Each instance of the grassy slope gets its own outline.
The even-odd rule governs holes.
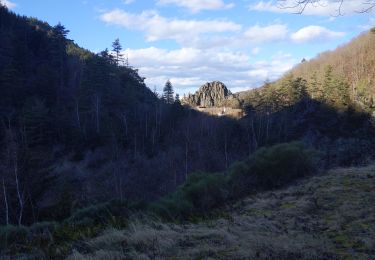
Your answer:
[[[259,257],[264,258],[287,259],[346,258],[375,259],[375,165],[362,168],[336,169],[325,175],[311,178],[296,185],[283,190],[260,194],[254,197],[250,197],[234,206],[226,211],[223,218],[187,225],[167,224],[159,222],[150,222],[133,221],[128,230],[108,230],[100,236],[86,242],[68,258],[73,259],[123,259],[127,256],[131,259],[244,259]]]

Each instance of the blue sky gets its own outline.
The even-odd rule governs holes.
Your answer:
[[[13,11],[19,14],[36,17],[53,25],[61,22],[70,32],[68,36],[81,46],[95,52],[110,48],[112,41],[118,37],[122,44],[132,66],[139,68],[140,75],[146,77],[146,83],[152,90],[155,86],[160,92],[166,80],[170,79],[176,91],[181,94],[194,92],[198,87],[208,81],[221,80],[234,92],[260,86],[266,79],[275,80],[304,58],[309,59],[324,51],[333,49],[375,25],[374,13],[357,14],[362,7],[357,0],[346,0],[341,10],[343,15],[337,16],[337,0],[322,0],[323,4],[316,6],[309,6],[303,14],[293,14],[299,10],[280,8],[277,1],[239,0],[33,0],[0,0]],[[286,0],[292,5],[294,0]]]

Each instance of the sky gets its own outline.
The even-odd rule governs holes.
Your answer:
[[[193,93],[204,83],[216,80],[221,81],[233,92],[241,91],[261,86],[266,80],[275,80],[280,77],[304,58],[308,60],[325,51],[335,49],[375,25],[375,12],[359,13],[366,6],[361,4],[359,0],[346,0],[338,13],[338,0],[322,0],[319,5],[308,6],[302,14],[296,14],[299,10],[292,7],[295,0],[286,0],[284,9],[277,0],[110,0],[0,0],[4,4],[15,13],[35,17],[55,26],[60,21],[70,32],[67,36],[82,47],[97,53],[107,48],[111,49],[112,42],[118,37],[131,66],[138,69],[141,76],[146,78],[147,86],[160,92],[167,80],[171,81],[176,93],[183,94]]]

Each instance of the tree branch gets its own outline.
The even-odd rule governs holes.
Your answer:
[[[324,6],[324,1],[320,0],[277,0],[279,9],[294,9],[298,8],[299,10],[294,13],[299,14],[301,14],[305,12],[306,8],[310,5],[314,7],[318,6],[316,5]],[[375,0],[365,0],[363,1],[358,3],[358,13],[367,13],[371,11],[375,8]],[[344,0],[336,0],[331,2],[337,4],[337,16],[342,16],[342,10],[344,5],[346,1]]]

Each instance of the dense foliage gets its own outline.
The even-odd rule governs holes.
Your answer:
[[[226,203],[262,190],[266,190],[282,186],[302,177],[314,174],[318,171],[318,155],[317,151],[313,150],[298,142],[285,143],[266,148],[261,148],[244,161],[235,163],[226,171],[222,173],[211,174],[207,173],[195,173],[190,175],[186,183],[171,195],[155,203],[151,206],[151,210],[159,215],[168,219],[181,220],[191,219],[195,216],[210,214],[214,208],[223,207]]]
[[[232,165],[227,171],[213,174],[200,172],[189,175],[187,181],[172,194],[148,205],[138,204],[116,201],[94,205],[78,210],[71,216],[60,223],[50,222],[37,223],[29,227],[8,225],[0,228],[0,249],[5,249],[10,255],[15,252],[34,253],[30,246],[36,251],[40,250],[47,251],[46,255],[53,256],[58,253],[58,249],[64,248],[63,244],[78,241],[86,236],[95,236],[102,230],[109,227],[115,227],[122,228],[126,227],[130,214],[143,214],[152,215],[169,220],[178,221],[192,220],[206,217],[222,209],[225,205],[257,191],[266,190],[284,185],[302,177],[314,174],[317,170],[316,152],[307,147],[301,143],[293,142],[260,149],[246,160]],[[60,252],[60,254],[69,253],[69,247],[66,252]],[[55,244],[50,243],[55,240]]]
[[[234,197],[234,190],[246,193],[253,182],[264,188],[273,188],[293,180],[310,169],[298,145],[290,145],[285,158],[298,158],[304,164],[295,166],[297,171],[284,170],[291,167],[277,149],[255,151],[264,146],[299,140],[321,151],[323,156],[319,166],[325,168],[341,165],[361,164],[373,158],[375,147],[372,117],[358,102],[354,102],[347,86],[353,83],[338,75],[336,66],[326,67],[323,78],[317,71],[315,80],[305,79],[294,71],[281,80],[249,93],[243,99],[243,106],[248,114],[240,120],[213,117],[182,107],[178,97],[173,97],[173,85],[168,81],[161,99],[146,87],[144,80],[121,56],[122,47],[118,39],[113,43],[113,53],[106,50],[95,54],[81,48],[67,38],[68,32],[61,23],[53,27],[36,19],[18,16],[0,6],[0,148],[0,225],[30,225],[39,221],[61,221],[74,217],[79,209],[91,206],[90,210],[80,213],[90,215],[92,210],[102,216],[102,211],[96,208],[109,201],[154,201],[165,195],[173,193],[161,206],[173,215],[187,216],[219,206],[221,201]],[[277,156],[274,167],[260,162]],[[230,167],[235,161],[242,161],[250,156],[257,163],[243,162]],[[250,184],[240,188],[239,184]],[[278,169],[284,169],[280,176]],[[222,174],[206,175],[213,172]],[[186,181],[186,185],[178,189]]]
[[[198,170],[212,171],[223,170],[230,162],[243,158],[247,153],[246,149],[241,148],[236,151],[242,139],[240,123],[224,118],[219,120],[182,108],[178,99],[174,102],[172,85],[168,84],[166,100],[159,100],[155,94],[147,88],[135,69],[122,62],[121,45],[117,39],[113,44],[114,53],[107,50],[94,54],[77,46],[72,40],[67,39],[68,32],[61,23],[53,27],[36,19],[18,16],[10,12],[4,7],[0,7],[0,44],[0,138],[1,148],[0,169],[1,199],[0,224],[28,224],[42,220],[62,220],[81,207],[113,199],[151,200],[171,192],[186,179],[190,172]],[[223,158],[218,164],[217,158]]]
[[[374,112],[374,103],[375,94],[373,88],[375,81],[375,56],[373,51],[373,47],[375,43],[375,34],[371,32],[365,32],[348,43],[339,47],[333,51],[327,51],[308,61],[304,60],[283,77],[279,80],[271,84],[267,84],[262,88],[256,91],[252,91],[242,94],[247,101],[260,102],[268,102],[264,99],[278,100],[285,104],[290,103],[296,96],[292,94],[302,82],[304,90],[311,98],[325,103],[338,109],[342,109],[351,105],[355,105],[371,113]]]

